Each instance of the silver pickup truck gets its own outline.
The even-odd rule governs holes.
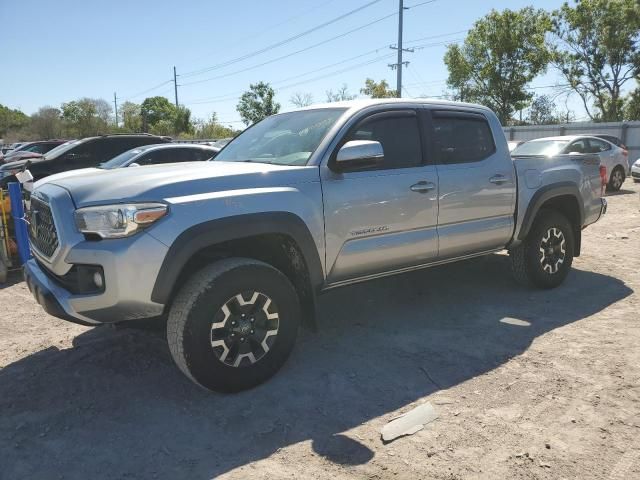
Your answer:
[[[426,100],[389,99],[356,101],[315,106],[269,117],[244,131],[209,162],[61,174],[36,183],[29,213],[31,242],[34,258],[25,265],[26,282],[38,301],[52,315],[89,326],[152,317],[166,320],[169,348],[179,368],[196,383],[216,391],[236,391],[257,385],[276,373],[291,352],[300,324],[314,324],[316,297],[329,289],[367,280],[508,249],[516,279],[541,288],[554,288],[566,278],[574,256],[580,255],[581,229],[598,220],[606,210],[597,157],[586,154],[511,158],[500,123],[489,109],[476,105]]]

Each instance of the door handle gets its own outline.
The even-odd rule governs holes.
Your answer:
[[[411,188],[409,189],[414,192],[421,193],[426,193],[436,188],[436,186],[434,183],[425,181],[421,181],[409,187]]]
[[[489,179],[490,182],[497,185],[500,185],[509,181],[509,179],[503,175],[499,174],[497,174]]]

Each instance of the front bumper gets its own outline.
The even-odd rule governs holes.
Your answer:
[[[47,277],[34,259],[30,259],[23,267],[24,278],[29,290],[33,295],[36,300],[48,314],[61,319],[84,325],[95,325],[95,324],[70,315],[61,304],[55,294],[51,291],[52,286],[49,282]]]
[[[163,313],[164,305],[151,301],[151,295],[160,268],[169,248],[145,231],[125,238],[95,241],[87,240],[76,228],[72,213],[76,208],[67,190],[45,183],[34,192],[38,199],[47,203],[51,210],[58,241],[54,252],[48,257],[32,245],[32,250],[35,258],[26,263],[24,269],[26,279],[38,302],[52,315],[79,323],[92,325],[155,317]],[[80,266],[97,268],[103,275],[103,286],[95,290],[78,288]]]

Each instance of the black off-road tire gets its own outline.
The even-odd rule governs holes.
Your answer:
[[[524,285],[545,289],[555,288],[561,284],[569,273],[573,259],[575,242],[574,237],[574,231],[571,224],[564,215],[556,211],[546,210],[541,210],[526,238],[521,244],[509,251],[513,275],[518,282]],[[553,266],[546,265],[547,270],[543,264],[541,247],[545,245],[544,238],[556,240],[556,233],[549,233],[560,231],[565,244],[560,242],[564,251],[561,255],[562,262]],[[553,263],[545,259],[545,263]],[[554,268],[558,269],[552,272]]]
[[[607,191],[615,192],[620,190],[626,178],[626,176],[623,168],[617,165],[613,170],[610,176],[610,179],[607,185]]]
[[[294,347],[300,321],[299,299],[293,286],[285,275],[270,265],[256,260],[244,258],[228,258],[216,262],[195,273],[181,288],[174,300],[167,320],[167,338],[172,357],[182,372],[193,381],[204,388],[219,392],[235,392],[251,388],[265,382],[282,367]],[[224,319],[231,318],[228,313],[231,303],[239,295],[249,302],[255,292],[259,292],[259,297],[254,301],[256,309],[265,309],[258,312],[266,323],[273,320],[266,320],[273,310],[277,308],[277,333],[273,335],[268,350],[260,350],[261,358],[242,358],[238,367],[228,364],[231,354],[223,354],[238,347],[236,336],[236,347],[227,348],[227,344],[214,348],[211,344],[221,342],[216,336],[222,331],[229,342],[231,331],[214,325],[223,314]],[[233,309],[252,308],[253,304],[242,304],[238,303]],[[241,346],[260,345],[259,341],[250,342],[247,336],[247,342]],[[246,331],[239,336],[249,335]]]

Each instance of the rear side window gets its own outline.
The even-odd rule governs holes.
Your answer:
[[[491,130],[487,121],[481,115],[468,115],[455,116],[448,113],[440,114],[434,111],[433,120],[433,141],[436,155],[442,164],[451,164],[468,163],[481,161],[493,154],[495,150],[495,146]]]
[[[589,153],[589,147],[585,139],[580,139],[573,142],[567,147],[565,149],[563,153],[578,153],[580,154]]]
[[[598,153],[606,151],[611,149],[611,145],[608,143],[604,141],[595,139],[589,139],[589,146],[590,144],[589,152],[592,153]]]
[[[200,150],[189,148],[162,148],[164,149],[153,150],[145,155],[136,162],[140,165],[151,165],[171,163],[178,163],[202,160],[199,156]]]
[[[369,140],[381,142],[384,153],[384,162],[374,168],[377,170],[417,167],[422,164],[421,143],[417,117],[415,115],[409,116],[389,116],[385,115],[381,117],[375,115],[369,120],[365,119],[354,131],[349,134],[346,141],[357,140]]]

